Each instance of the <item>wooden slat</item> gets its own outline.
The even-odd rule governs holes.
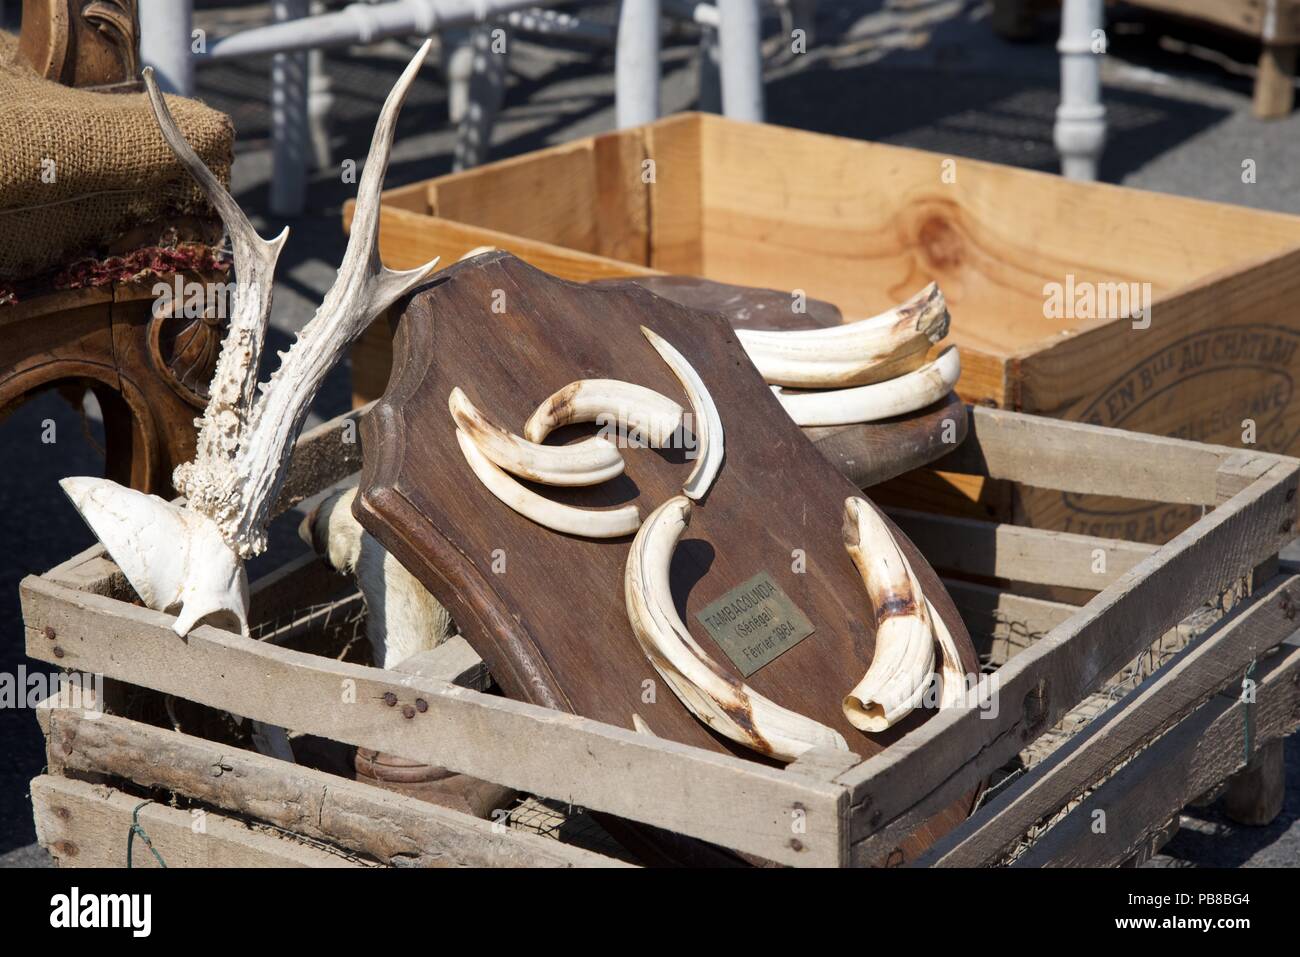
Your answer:
[[[1017,656],[997,672],[997,712],[948,709],[838,780],[854,789],[851,832],[856,860],[880,858],[929,813],[955,799],[1023,748],[1154,640],[1205,601],[1248,573],[1291,539],[1298,462],[1288,460],[1133,568],[1045,638]]]
[[[1240,681],[1248,664],[1296,631],[1293,601],[1300,601],[1300,575],[1288,573],[1278,576],[1142,684],[957,829],[939,841],[919,863],[949,866],[984,866],[1000,860],[1035,822],[1048,818],[1149,741],[1163,733],[1219,691]]]
[[[1231,689],[1203,706],[1124,767],[1064,817],[1015,862],[1015,866],[1095,867],[1119,864],[1145,843],[1153,830],[1195,798],[1246,766],[1246,708],[1239,689]],[[1300,648],[1288,643],[1286,652],[1263,664],[1266,670],[1256,685],[1256,703],[1250,707],[1252,754],[1268,743],[1293,733],[1300,724]],[[1096,810],[1105,811],[1106,833],[1093,833]]]
[[[1223,501],[1224,486],[1217,470],[1227,464],[1235,475],[1255,458],[1269,467],[1282,459],[1265,453],[1245,453],[1241,450],[979,407],[971,407],[970,435],[962,446],[933,466],[936,470],[982,475],[1054,490],[1183,504],[1216,505]]]
[[[404,673],[446,682],[478,691],[486,691],[493,682],[485,664],[476,652],[462,636],[454,635],[435,648],[420,652],[398,663],[394,670]]]
[[[526,832],[495,827],[493,823],[445,807],[269,757],[111,715],[98,715],[89,721],[81,710],[55,709],[50,712],[47,747],[50,771],[105,774],[148,788],[162,788],[237,815],[245,815],[307,837],[342,847],[386,864],[404,866],[495,866],[506,867],[623,866],[619,861]]]
[[[42,774],[31,782],[31,795],[38,839],[61,867],[96,868],[125,868],[127,841],[134,810],[143,799],[104,786]],[[280,868],[285,867],[340,867],[359,866],[345,857],[249,828],[216,812],[205,812],[201,831],[195,827],[196,819],[190,812],[150,802],[138,812],[138,820],[169,868],[196,867]],[[131,855],[134,868],[158,868],[158,863],[138,836]]]
[[[885,511],[939,570],[1001,578],[1022,582],[1064,586],[1099,591],[1156,550],[1155,546],[1074,534],[891,508]]]
[[[247,640],[209,626],[198,627],[182,642],[171,630],[172,617],[29,577],[20,586],[29,654],[61,665],[121,679],[265,722],[447,768],[525,791],[662,827],[785,864],[821,866],[843,865],[847,848],[841,819],[849,795],[841,785],[810,781],[750,761],[712,753],[589,720],[415,676],[362,667]],[[790,830],[791,811],[803,808],[805,831],[796,837]],[[46,626],[56,631],[56,643],[43,636]]]
[[[658,270],[484,228],[471,226],[445,219],[384,207],[380,217],[380,249],[385,264],[392,268],[414,268],[440,255],[444,267],[452,265],[467,253],[480,246],[488,246],[508,251],[537,267],[565,279],[584,282],[599,279],[662,274]]]

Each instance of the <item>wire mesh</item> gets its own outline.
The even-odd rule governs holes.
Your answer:
[[[1244,578],[1226,589],[1212,602],[1207,602],[1182,621],[1178,626],[1163,634],[1102,686],[1099,691],[1087,697],[1071,710],[1052,728],[1042,734],[1018,755],[1017,766],[1006,770],[1006,775],[983,795],[981,806],[986,803],[1089,726],[1109,709],[1153,675],[1166,666],[1195,640],[1209,630],[1249,593],[1248,583]],[[1073,797],[1056,812],[1034,825],[1016,844],[1000,863],[1009,865],[1032,847],[1040,837],[1141,752],[1144,748],[1139,748]]]

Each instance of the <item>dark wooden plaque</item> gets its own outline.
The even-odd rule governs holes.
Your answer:
[[[700,374],[718,406],[725,431],[725,464],[678,545],[670,574],[679,613],[696,640],[721,666],[741,674],[696,617],[705,607],[756,575],[766,572],[813,626],[813,632],[745,679],[760,694],[838,730],[860,756],[871,756],[928,717],[920,711],[885,734],[867,735],[848,724],[839,703],[868,667],[873,651],[871,609],[861,580],[841,542],[844,499],[861,492],[821,456],[787,415],[745,356],[725,318],[693,311],[630,283],[588,287],[554,278],[503,252],[453,266],[409,302],[396,327],[394,370],[386,392],[363,422],[366,455],[356,509],[360,522],[450,609],[463,633],[509,696],[632,729],[634,711],[657,736],[755,760],[756,754],[713,734],[681,705],[644,657],[629,627],[623,599],[623,572],[631,537],[597,541],[553,532],[510,510],[481,485],[462,457],[446,400],[457,385],[496,423],[518,433],[539,402],[578,378],[618,378],[644,385],[691,407],[677,380],[639,331],[644,324],[676,346]],[[597,508],[636,502],[643,516],[679,492],[693,465],[681,453],[625,448],[626,473],[594,488],[537,490],[566,503]],[[921,582],[960,646],[967,672],[977,671],[977,660],[963,623],[931,568],[906,538],[894,529]],[[902,848],[907,859],[963,818],[968,800],[942,813]],[[647,680],[657,689],[653,705],[642,701]],[[563,430],[576,437],[591,426]]]

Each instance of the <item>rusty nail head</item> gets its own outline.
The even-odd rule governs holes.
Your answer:
[[[51,641],[55,640],[57,636],[55,631],[52,627],[47,625],[43,630],[43,634],[46,639]]]
[[[428,710],[428,705],[426,700],[422,698],[417,698],[415,701],[415,707],[420,713],[424,713]]]
[[[65,652],[61,647],[56,645],[53,650],[53,652],[56,658],[62,658],[65,656]]]
[[[402,710],[403,716],[408,719],[413,718],[415,714],[415,709],[410,705],[405,705]]]
[[[396,705],[397,701],[397,696],[392,691],[384,693],[383,700],[387,706],[392,707]]]
[[[789,843],[789,845],[794,851],[798,852],[803,850],[803,844],[798,838],[792,838]]]

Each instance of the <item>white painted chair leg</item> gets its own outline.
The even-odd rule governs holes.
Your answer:
[[[719,44],[721,59],[723,112],[729,118],[762,123],[765,112],[762,67],[761,32],[759,0],[718,0],[719,23]]]
[[[509,36],[498,31],[503,29],[500,25],[490,23],[474,29],[471,42],[473,57],[468,86],[468,102],[459,124],[456,148],[453,165],[456,170],[469,168],[480,164],[487,159],[494,125],[504,99],[506,80],[508,74]]]
[[[140,27],[140,55],[143,65],[154,67],[160,88],[169,93],[192,97],[194,90],[194,71],[191,51],[192,37],[192,0],[139,0],[137,9]]]
[[[311,51],[308,56],[308,116],[309,136],[314,168],[320,170],[329,168],[333,161],[329,130],[329,118],[334,102],[330,78],[324,70],[324,51],[318,48]],[[310,9],[313,16],[326,12],[323,0],[312,0]]]
[[[1106,41],[1103,29],[1103,0],[1063,0],[1062,30],[1058,46],[1061,62],[1061,101],[1056,114],[1054,141],[1061,158],[1062,173],[1067,178],[1079,180],[1096,180],[1098,163],[1106,138],[1105,108],[1101,99],[1101,65]]]
[[[440,34],[442,68],[448,91],[448,109],[450,123],[457,125],[464,119],[470,100],[470,80],[473,70],[474,51],[472,42],[473,30],[458,27],[443,30]]]
[[[301,213],[305,204],[306,176],[310,154],[308,119],[308,50],[289,53],[277,53],[273,56],[271,101],[273,164],[270,187],[270,211],[277,216],[295,216]],[[272,16],[277,23],[307,16],[309,6],[308,0],[272,0]]]
[[[616,49],[616,123],[619,128],[641,125],[657,119],[660,112],[660,0],[623,0],[620,7]]]

